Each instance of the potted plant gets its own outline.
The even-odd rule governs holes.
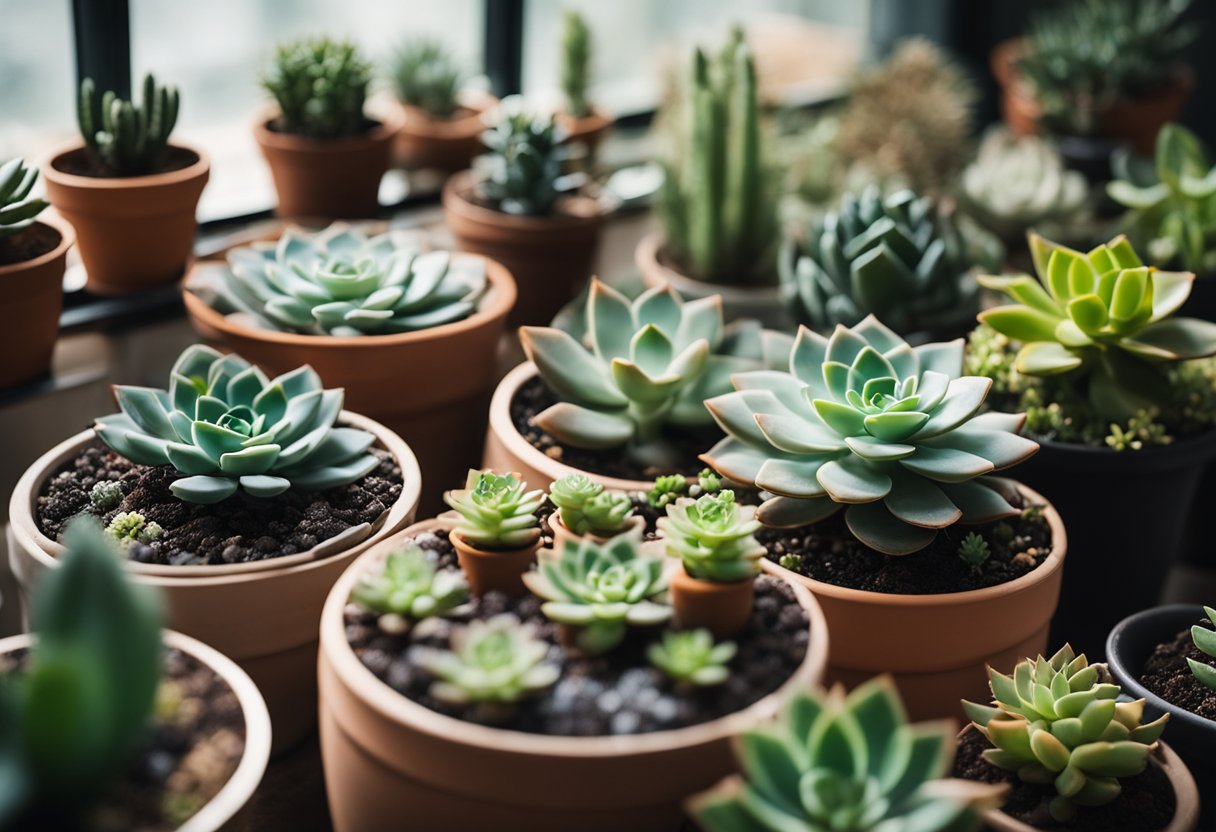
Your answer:
[[[589,156],[593,156],[596,149],[613,124],[611,117],[592,106],[588,98],[588,91],[593,52],[591,44],[591,36],[583,16],[575,11],[565,8],[562,15],[560,70],[561,87],[564,99],[564,108],[557,113],[557,120],[569,143],[581,143],[586,147]]]
[[[1082,649],[1099,654],[1109,628],[1123,616],[1155,604],[1179,547],[1181,529],[1203,467],[1216,453],[1216,434],[1205,398],[1212,396],[1211,368],[1186,365],[1191,359],[1216,353],[1216,324],[1173,315],[1187,299],[1194,275],[1146,268],[1124,236],[1083,254],[1031,235],[1030,246],[1038,277],[981,277],[981,282],[1016,301],[980,313],[984,327],[973,336],[969,361],[974,372],[995,378],[994,405],[1027,409],[1029,432],[1043,441],[1043,451],[1021,469],[1023,480],[1046,495],[1067,519],[1075,543],[1056,627]],[[1099,608],[1088,603],[1093,583],[1116,562],[1125,579],[1107,588]],[[1152,523],[1115,524],[1111,518],[1128,516],[1152,517]]]
[[[553,832],[570,828],[664,830],[680,826],[682,800],[731,772],[728,738],[769,718],[790,695],[819,681],[827,635],[815,603],[804,590],[768,575],[755,579],[756,602],[749,625],[728,644],[698,630],[674,632],[664,597],[666,560],[636,533],[619,535],[602,544],[587,538],[558,550],[541,549],[538,569],[525,575],[531,594],[513,599],[493,591],[460,605],[458,597],[397,606],[390,615],[361,605],[362,586],[389,578],[389,560],[403,553],[426,566],[389,594],[402,599],[442,596],[460,584],[449,522],[421,522],[369,552],[335,586],[324,614],[320,660],[322,747],[331,817],[338,832],[384,827],[406,816],[419,827],[524,828]]]
[[[76,521],[67,534],[63,567],[41,584],[34,599],[34,634],[0,639],[0,721],[6,728],[0,759],[6,785],[0,805],[0,825],[15,830],[84,828],[95,829],[174,829],[183,832],[209,832],[220,829],[251,798],[266,768],[270,747],[270,724],[264,702],[248,676],[223,655],[195,640],[161,628],[162,610],[159,596],[125,578],[117,552],[106,542],[96,522]]]
[[[379,211],[378,195],[381,178],[388,168],[394,139],[401,125],[401,114],[392,112],[374,120],[365,114],[364,105],[372,70],[353,43],[322,37],[298,39],[279,44],[261,83],[278,105],[275,113],[258,117],[253,134],[270,168],[278,198],[277,214],[284,217],[325,219],[371,217]]]
[[[180,278],[192,255],[196,227],[195,210],[210,173],[210,161],[199,149],[169,141],[179,111],[180,97],[176,87],[159,87],[151,74],[144,77],[140,102],[124,100],[111,91],[100,94],[91,78],[81,83],[77,113],[82,140],[56,152],[42,168],[49,200],[75,230],[90,292],[101,294],[123,294],[172,283]]]
[[[1070,828],[1084,829],[1157,830],[1184,832],[1197,828],[1199,798],[1193,777],[1174,753],[1158,741],[1169,717],[1144,722],[1145,699],[1118,701],[1121,691],[1103,664],[1089,664],[1084,654],[1078,655],[1067,645],[1050,658],[1025,659],[1017,663],[1011,676],[990,668],[992,706],[963,702],[972,726],[960,735],[954,773],[968,779],[1009,785],[1001,809],[987,812],[987,824],[1001,832]]]
[[[62,307],[63,283],[67,252],[74,240],[71,229],[64,223],[37,219],[48,205],[47,201],[29,195],[39,174],[37,168],[26,165],[23,159],[15,158],[0,165],[0,280],[4,300],[0,302],[8,324],[0,335],[0,350],[6,357],[0,372],[0,391],[44,376],[49,370]]]
[[[516,474],[469,470],[465,489],[446,492],[443,499],[460,517],[449,536],[472,593],[478,597],[493,590],[516,598],[527,593],[522,577],[534,561],[541,544],[541,532],[536,512],[545,499],[543,490],[526,491],[527,485]]]
[[[1066,539],[1057,513],[1035,491],[989,475],[1023,461],[1037,450],[1037,444],[1018,435],[1023,416],[980,412],[992,382],[963,374],[963,340],[912,347],[871,316],[852,329],[839,326],[829,339],[802,327],[784,371],[748,371],[733,375],[735,390],[704,402],[727,436],[701,458],[724,478],[770,494],[755,516],[766,528],[757,535],[781,573],[809,588],[823,607],[833,636],[828,676],[851,686],[880,672],[891,672],[912,714],[918,718],[956,715],[958,690],[984,691],[984,664],[1041,650],[1058,597]],[[990,556],[977,567],[956,524],[966,524],[984,539]]]
[[[307,365],[272,379],[237,355],[222,356],[206,346],[192,346],[175,362],[168,390],[119,386],[114,391],[122,412],[98,418],[94,428],[64,441],[37,460],[18,481],[10,504],[9,557],[23,600],[46,574],[60,565],[62,529],[70,518],[80,513],[95,514],[124,545],[127,567],[141,583],[162,587],[167,600],[170,625],[229,654],[260,685],[274,721],[276,751],[290,746],[314,725],[316,630],[320,607],[331,584],[356,554],[411,521],[419,494],[419,472],[411,451],[398,437],[371,420],[342,410],[342,390],[325,390],[315,372]]]
[[[494,380],[495,355],[516,293],[513,280],[501,265],[475,256],[436,251],[423,253],[404,231],[372,234],[340,223],[314,234],[288,228],[278,240],[230,250],[225,266],[202,262],[186,277],[184,302],[193,326],[209,343],[239,353],[270,373],[282,373],[304,364],[314,367],[326,384],[343,388],[350,408],[377,420],[404,438],[416,452],[426,480],[454,481],[477,462],[478,447],[449,441],[453,435],[479,436],[485,431],[485,403]]]
[[[556,509],[547,519],[552,534],[555,548],[561,550],[567,540],[577,540],[588,536],[601,543],[614,536],[644,526],[645,520],[635,513],[632,497],[623,491],[606,489],[603,484],[581,472],[576,471],[565,475],[550,484],[549,500]]]

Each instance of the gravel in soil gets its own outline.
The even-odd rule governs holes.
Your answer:
[[[648,662],[645,649],[660,635],[662,628],[631,628],[624,643],[603,657],[574,656],[558,645],[558,627],[540,614],[541,601],[533,596],[513,600],[495,592],[471,601],[466,611],[447,619],[427,619],[410,635],[390,635],[379,629],[374,615],[351,603],[345,608],[346,639],[364,666],[397,692],[430,709],[468,721],[537,734],[573,736],[633,735],[705,723],[748,707],[779,688],[802,663],[808,644],[808,620],[787,583],[762,575],[757,578],[755,608],[747,630],[735,639],[739,651],[730,664],[733,673],[724,685],[707,688],[681,688]],[[551,644],[547,660],[561,666],[561,677],[554,686],[520,703],[512,710],[474,706],[455,707],[435,700],[428,693],[432,677],[410,660],[409,647],[418,644],[448,649],[453,628],[461,621],[486,618],[509,611],[535,626],[537,635]],[[445,531],[417,535],[414,542],[431,553],[439,568],[458,568],[456,556]]]
[[[133,177],[117,177],[110,169],[96,161],[92,155],[81,149],[65,154],[57,160],[56,169],[67,174],[95,178],[111,179]],[[131,176],[144,176],[162,174],[184,169],[196,163],[199,158],[196,152],[180,147],[171,146],[166,149],[165,154],[152,170]]]
[[[1216,660],[1202,652],[1194,645],[1190,629],[1181,630],[1171,641],[1158,645],[1146,661],[1140,676],[1140,681],[1145,687],[1165,700],[1189,712],[1211,720],[1216,720],[1216,692],[1206,686],[1191,672],[1187,658],[1216,667]],[[1201,618],[1196,623],[1210,628],[1212,624],[1205,618]]]
[[[34,259],[54,250],[60,243],[62,236],[57,230],[43,223],[35,223],[17,234],[7,237],[0,237],[0,266],[23,263]]]
[[[1074,832],[1151,832],[1165,828],[1173,817],[1176,805],[1171,783],[1160,767],[1150,763],[1143,774],[1121,780],[1123,791],[1113,802],[1104,806],[1079,808],[1076,817],[1067,824],[1058,824],[1048,813],[1047,804],[1057,793],[1052,785],[1022,783],[1015,773],[998,768],[981,757],[982,751],[993,746],[979,731],[970,730],[960,738],[952,776],[989,783],[1004,783],[1009,785],[1002,809],[1007,814],[1038,829]]]
[[[99,481],[119,481],[124,492],[120,506],[97,516],[107,525],[118,512],[138,512],[164,530],[151,544],[131,543],[127,548],[128,557],[139,562],[172,565],[210,565],[248,562],[301,553],[357,525],[375,522],[401,495],[402,472],[389,453],[373,448],[382,461],[371,474],[350,485],[314,493],[290,491],[270,499],[254,498],[241,492],[215,505],[185,503],[168,490],[173,481],[183,476],[170,466],[139,466],[111,452],[96,440],[44,484],[36,504],[36,522],[45,535],[57,540],[71,518],[90,510],[89,491]]]

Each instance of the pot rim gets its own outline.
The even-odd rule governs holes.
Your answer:
[[[344,572],[331,590],[322,613],[320,629],[321,650],[344,686],[367,707],[387,719],[451,743],[472,747],[490,747],[505,753],[566,758],[621,757],[664,752],[676,747],[699,746],[725,739],[775,716],[781,705],[798,690],[822,682],[827,662],[829,636],[825,616],[812,594],[805,588],[773,572],[768,573],[788,583],[809,619],[810,636],[804,661],[779,688],[748,707],[711,721],[676,729],[634,735],[577,737],[544,735],[481,725],[441,714],[403,696],[373,674],[359,661],[346,640],[343,613],[355,583],[373,562],[387,554],[401,539],[446,526],[439,518],[417,522],[362,553]]]
[[[1115,450],[1109,447],[1060,442],[1051,440],[1036,440],[1042,448],[1054,453],[1073,456],[1088,461],[1099,460],[1104,463],[1113,463],[1118,459],[1149,460],[1151,465],[1164,467],[1175,461],[1194,461],[1197,452],[1205,452],[1206,457],[1216,456],[1216,426],[1203,433],[1165,445],[1157,445],[1129,452]],[[1131,467],[1135,463],[1114,463],[1121,468]]]
[[[498,104],[499,99],[488,92],[479,90],[465,89],[459,94],[458,106],[470,112],[460,117],[438,118],[433,116],[422,107],[404,101],[394,94],[393,99],[399,106],[403,114],[401,132],[412,137],[440,141],[464,141],[479,136],[486,128],[483,119],[484,114]]]
[[[360,134],[326,139],[312,138],[271,130],[269,125],[281,112],[275,105],[268,105],[259,109],[253,123],[254,138],[259,145],[290,151],[303,151],[324,152],[332,150],[347,150],[357,147],[382,143],[392,140],[400,130],[404,122],[404,114],[398,107],[386,107],[371,114],[365,109],[364,118],[377,124]]]
[[[468,196],[473,187],[473,169],[466,169],[448,177],[442,189],[441,200],[444,211],[459,216],[468,221],[484,225],[507,228],[520,233],[547,234],[598,228],[608,216],[599,203],[590,197],[580,196],[574,198],[588,204],[594,204],[598,210],[588,214],[558,213],[541,216],[515,215],[491,209],[474,203]]]
[[[667,243],[665,233],[659,229],[648,233],[640,240],[635,250],[635,263],[649,288],[659,284],[654,276],[660,274],[683,296],[688,299],[697,298],[715,294],[721,295],[725,305],[755,303],[769,300],[775,305],[779,304],[780,294],[779,283],[753,286],[711,283],[682,272],[663,262],[659,255]]]
[[[58,258],[65,256],[67,251],[75,244],[75,233],[73,227],[60,216],[55,214],[48,216],[43,216],[36,220],[33,226],[42,225],[48,227],[60,234],[60,242],[52,250],[30,259],[8,264],[0,264],[0,279],[8,277],[22,272],[40,267]]]
[[[261,693],[246,672],[230,659],[213,648],[193,638],[167,628],[163,632],[163,643],[190,655],[208,667],[225,681],[237,697],[245,724],[244,750],[236,768],[217,794],[175,832],[211,832],[219,829],[243,807],[257,790],[269,762],[271,742],[271,727],[269,714]],[[0,655],[29,646],[36,640],[36,636],[26,633],[0,639]]]
[[[67,154],[86,150],[84,143],[78,139],[59,146],[48,154],[40,168],[45,179],[58,186],[71,189],[117,191],[178,185],[210,174],[210,157],[199,147],[190,143],[175,141],[169,143],[168,148],[188,151],[197,155],[195,162],[183,168],[165,172],[128,177],[93,177],[63,172],[55,166]]]

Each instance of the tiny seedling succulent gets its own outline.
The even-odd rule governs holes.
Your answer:
[[[123,488],[120,482],[103,480],[94,484],[90,490],[89,494],[90,510],[96,514],[104,514],[117,508],[121,503],[124,496]]]
[[[411,658],[436,678],[429,690],[431,697],[454,706],[470,703],[512,704],[527,695],[551,686],[561,674],[558,667],[545,661],[550,645],[537,637],[533,627],[522,623],[514,614],[504,613],[485,620],[475,620],[453,630],[450,651],[420,646],[412,649]]]
[[[352,591],[351,601],[380,616],[393,615],[414,621],[433,616],[442,616],[464,603],[468,596],[468,586],[461,571],[452,569],[438,570],[421,547],[412,544],[392,551],[385,558],[382,571],[365,573]]]
[[[364,105],[372,75],[372,65],[364,60],[353,43],[323,37],[298,39],[277,45],[273,58],[260,83],[276,100],[280,111],[274,126],[280,131],[316,139],[331,139],[360,134],[367,128]]]
[[[122,412],[95,420],[96,435],[114,452],[139,465],[171,465],[185,477],[174,480],[169,488],[176,497],[191,503],[218,503],[240,490],[254,497],[273,497],[293,488],[313,492],[349,484],[369,474],[379,462],[369,449],[376,437],[363,430],[334,426],[342,410],[343,390],[323,390],[319,376],[307,365],[272,379],[237,355],[223,355],[208,346],[189,346],[172,366],[169,390],[117,385],[114,392]]]
[[[542,490],[526,491],[527,486],[516,473],[499,474],[492,471],[479,471],[472,468],[467,475],[465,488],[446,492],[443,500],[460,515],[455,531],[465,540],[481,549],[494,550],[507,550],[525,548],[536,542],[540,536],[539,520],[535,513],[546,498]]]
[[[1196,648],[1209,657],[1216,658],[1216,630],[1197,624],[1191,627],[1192,640]],[[1188,657],[1188,665],[1194,676],[1208,688],[1216,691],[1216,668],[1211,665]],[[1204,611],[1211,624],[1216,628],[1216,609],[1205,606]]]
[[[452,52],[442,42],[426,37],[418,37],[404,43],[393,59],[392,76],[398,98],[404,103],[418,107],[434,118],[447,118],[453,115],[459,107],[459,92],[465,76],[464,70]]]
[[[50,205],[44,200],[30,195],[39,173],[36,167],[26,165],[23,159],[18,157],[10,160],[0,165],[0,240],[14,235],[31,226],[39,214]]]
[[[646,494],[647,501],[650,506],[661,510],[687,492],[688,488],[688,481],[682,474],[678,474],[663,475],[656,478],[652,487]]]
[[[984,476],[1022,461],[1037,450],[1038,444],[1017,435],[1024,417],[993,412],[979,414],[992,382],[984,378],[962,376],[963,340],[911,347],[872,316],[852,329],[839,326],[829,339],[802,327],[790,356],[789,372],[761,371],[736,374],[735,391],[705,402],[728,436],[701,458],[728,479],[776,494],[761,506],[756,517],[767,526],[792,527],[820,521],[847,506],[845,520],[852,534],[868,547],[892,555],[915,553],[933,541],[939,530],[958,522],[977,524],[1016,515],[1019,510],[1009,503],[1006,484]]]
[[[1168,719],[1168,714],[1149,724],[1141,724],[1145,700],[1118,702],[1120,687],[1112,682],[1104,664],[1090,664],[1067,645],[1050,658],[1027,659],[1017,664],[1011,677],[989,668],[993,706],[962,702],[968,717],[994,746],[982,755],[992,764],[1017,773],[1022,782],[1054,785],[1057,793],[1048,806],[1051,814],[1058,822],[1067,822],[1075,815],[1077,807],[1109,804],[1122,792],[1119,778],[1133,776],[1143,771]]]
[[[542,216],[552,212],[560,196],[572,187],[571,181],[563,178],[563,163],[569,153],[563,142],[566,137],[552,115],[538,115],[525,110],[518,99],[505,99],[500,105],[500,116],[496,125],[482,134],[482,140],[489,152],[476,160],[475,169],[478,173],[478,195],[502,212],[515,215]]]
[[[139,104],[119,98],[112,90],[100,95],[92,78],[82,80],[79,94],[77,118],[81,135],[90,156],[113,176],[133,176],[152,172],[165,154],[170,136],[177,119],[180,99],[177,87],[160,87],[149,73],[142,83],[142,100]]]
[[[569,115],[579,118],[589,115],[590,109],[587,95],[591,61],[591,51],[590,34],[583,16],[572,10],[567,9],[563,11],[561,70],[561,88],[566,100],[566,108]]]
[[[666,516],[657,519],[657,526],[666,539],[667,555],[680,559],[689,575],[699,579],[718,582],[738,581],[754,577],[760,568],[759,561],[765,554],[765,547],[756,540],[754,533],[762,525],[755,519],[756,507],[738,505],[732,490],[722,490],[716,493],[708,493],[696,499],[681,498],[666,506]]]
[[[675,683],[703,687],[716,686],[726,681],[730,673],[728,664],[737,653],[737,644],[726,640],[715,644],[712,632],[704,628],[684,631],[665,630],[660,640],[650,645],[647,651],[649,661]]]
[[[120,512],[114,516],[106,528],[106,532],[117,542],[125,546],[135,542],[148,544],[158,539],[163,532],[163,528],[154,521],[147,521],[143,514],[136,512]]]
[[[983,536],[975,532],[970,532],[962,540],[957,551],[961,560],[977,573],[982,571],[991,554],[988,542]]]
[[[1039,280],[1026,275],[1010,277],[981,277],[981,284],[1009,295],[1016,303],[982,311],[980,320],[1003,334],[1024,344],[1015,361],[1016,371],[1030,375],[1072,374],[1086,383],[1089,401],[1096,412],[1114,421],[1123,421],[1167,398],[1168,380],[1164,369],[1171,363],[1216,354],[1216,324],[1198,319],[1171,317],[1190,295],[1194,274],[1161,271],[1145,266],[1123,235],[1084,254],[1031,234],[1029,242]]]
[[[584,474],[575,471],[550,484],[549,500],[559,509],[561,521],[569,530],[578,535],[590,534],[600,537],[608,537],[623,531],[633,512],[632,500],[625,493],[605,491],[604,486],[592,480]]]

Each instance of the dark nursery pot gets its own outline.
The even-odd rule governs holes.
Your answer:
[[[1181,560],[1187,563],[1209,568],[1216,568],[1216,552],[1210,544],[1216,534],[1216,515],[1203,509],[1216,501],[1216,467],[1209,465],[1201,477],[1186,526]],[[1205,273],[1196,275],[1190,295],[1177,314],[1216,322],[1216,273]]]

